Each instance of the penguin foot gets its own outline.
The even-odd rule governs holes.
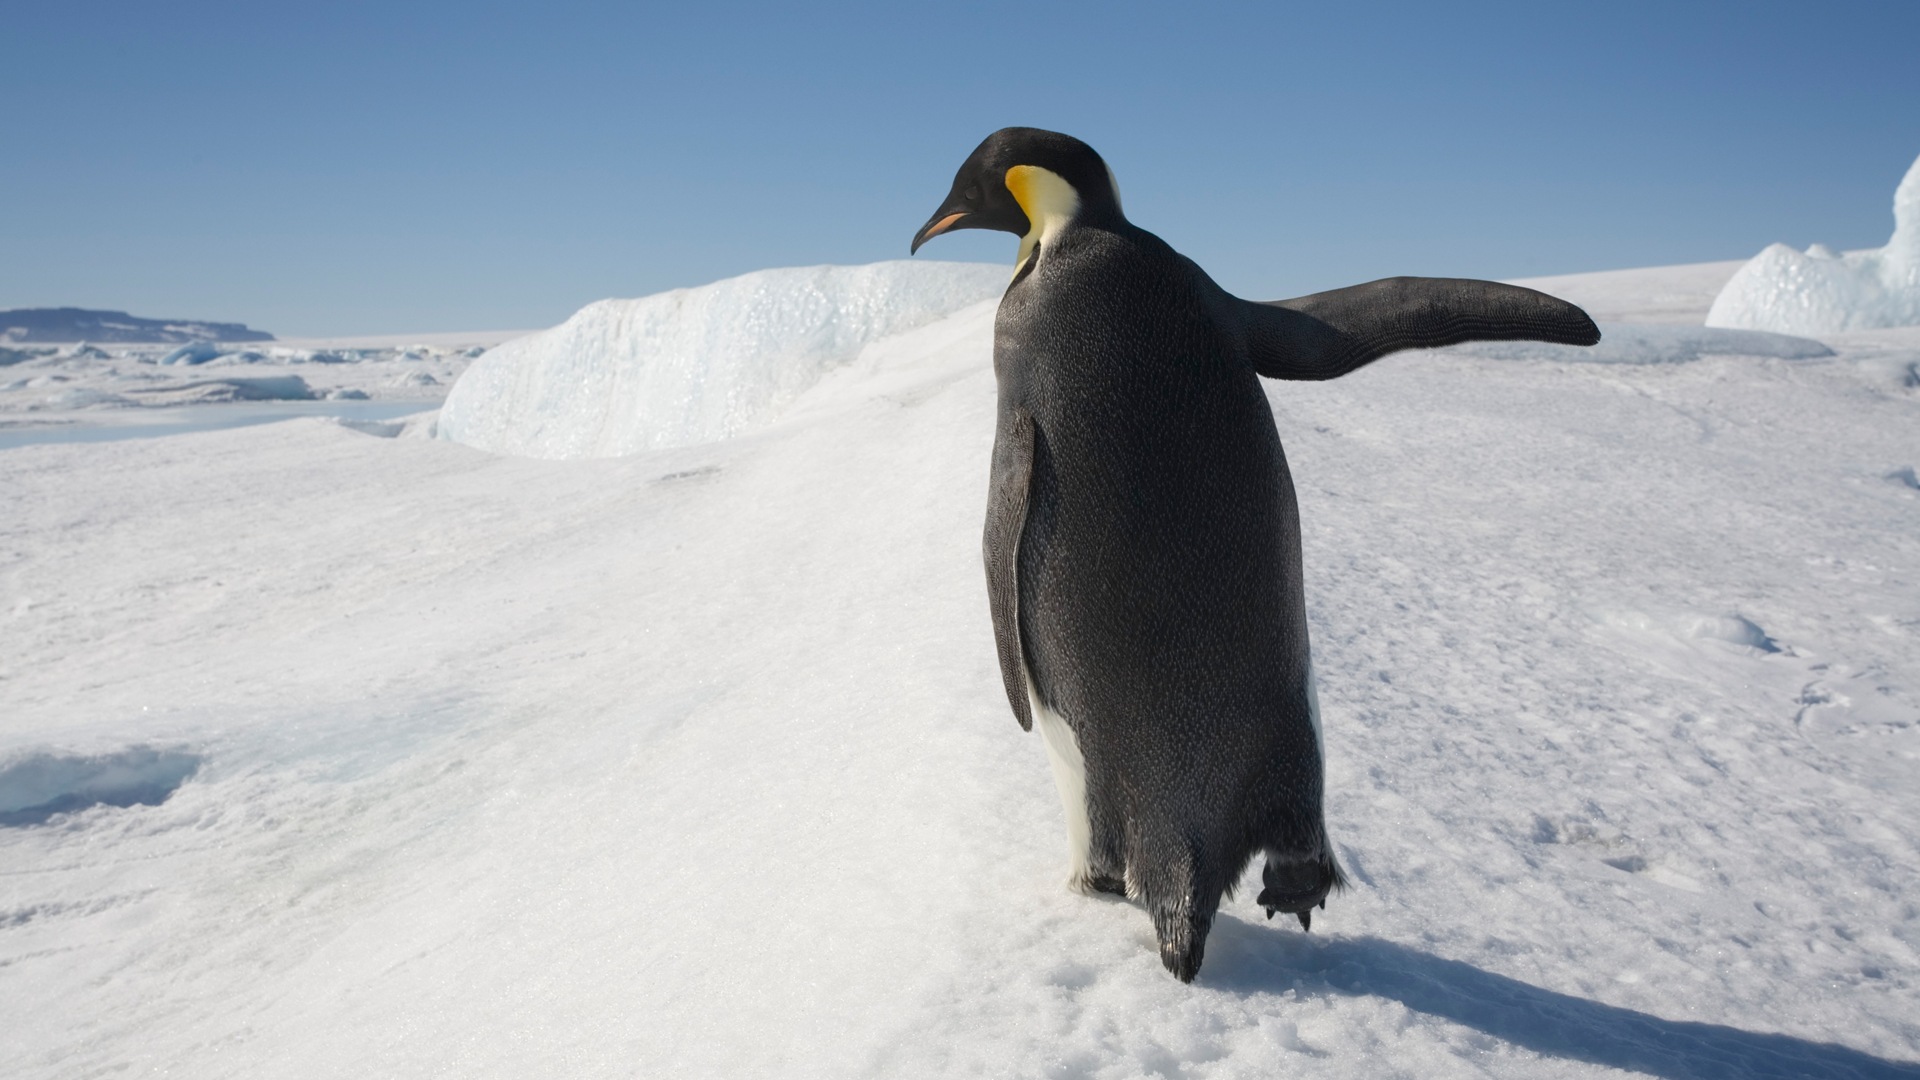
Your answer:
[[[1269,919],[1281,912],[1296,914],[1304,930],[1310,930],[1310,910],[1316,907],[1324,909],[1326,897],[1331,890],[1344,887],[1344,877],[1329,856],[1299,861],[1279,861],[1270,854],[1262,873],[1264,887],[1255,901],[1264,908]]]
[[[1095,892],[1110,894],[1124,897],[1128,894],[1124,880],[1116,877],[1095,874],[1087,876],[1087,887]]]

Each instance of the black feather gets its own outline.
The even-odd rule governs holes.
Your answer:
[[[1601,333],[1580,307],[1532,289],[1475,279],[1396,277],[1293,299],[1263,303],[1243,302],[1247,354],[1257,373],[1272,379],[1321,380],[1339,377],[1393,352],[1485,340],[1530,340],[1583,346],[1598,343]]]

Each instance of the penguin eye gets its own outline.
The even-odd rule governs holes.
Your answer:
[[[979,188],[976,186],[967,188],[963,194],[965,199],[969,202],[978,202],[980,195]]]

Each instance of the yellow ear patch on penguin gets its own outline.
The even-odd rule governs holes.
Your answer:
[[[1080,197],[1072,185],[1056,173],[1038,166],[1016,165],[1007,170],[1004,183],[1030,221],[1030,231],[1022,238],[1016,261],[1016,276],[1032,255],[1035,247],[1052,233],[1065,226],[1080,209]]]
[[[1019,165],[1009,168],[1004,181],[1036,231],[1044,233],[1063,224],[1078,211],[1080,204],[1078,193],[1065,179],[1050,170],[1037,166]]]

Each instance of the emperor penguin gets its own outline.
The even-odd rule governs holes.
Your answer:
[[[993,360],[999,399],[983,547],[990,612],[1005,694],[1022,729],[1040,728],[1068,820],[1071,889],[1130,896],[1150,913],[1164,966],[1183,982],[1195,978],[1218,906],[1256,855],[1265,855],[1258,905],[1310,925],[1310,911],[1345,883],[1323,821],[1323,742],[1303,594],[1302,554],[1296,497],[1275,423],[1258,379],[1331,380],[1396,351],[1478,340],[1534,340],[1590,346],[1600,333],[1583,310],[1537,291],[1488,281],[1398,277],[1272,303],[1241,300],[1222,290],[1200,267],[1125,217],[1113,173],[1092,147],[1064,134],[1018,126],[990,134],[961,165],[946,199],[913,238],[911,251],[944,232],[995,229],[1020,237],[1013,277],[996,311]]]

